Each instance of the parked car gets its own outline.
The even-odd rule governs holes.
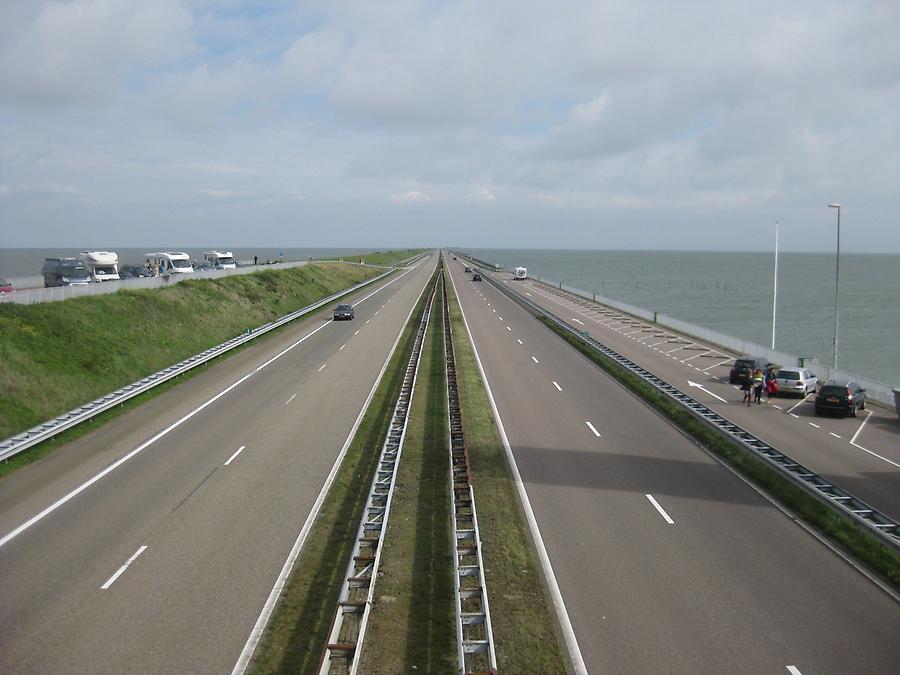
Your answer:
[[[764,374],[773,365],[765,357],[743,356],[736,360],[730,371],[729,378],[729,383],[733,384],[744,383],[750,379],[755,369],[759,368]]]
[[[472,282],[478,281],[482,281],[482,277],[480,273],[476,272],[475,272],[472,277]]]
[[[91,282],[90,272],[81,260],[70,257],[62,258],[46,258],[42,270],[45,288],[51,287],[77,285],[84,285]]]
[[[335,321],[342,320],[352,320],[354,317],[354,311],[352,306],[348,304],[340,304],[334,309],[333,318]]]
[[[153,276],[153,272],[146,265],[124,265],[120,268],[119,273],[120,278],[124,279],[131,278],[147,278]]]
[[[0,294],[9,294],[13,292],[13,288],[12,284],[5,280],[0,277]]]
[[[465,266],[464,272],[466,273],[470,273],[471,272],[471,268],[469,266]]]
[[[858,409],[865,409],[866,397],[866,390],[857,383],[851,380],[830,380],[820,388],[815,398],[814,409],[816,415],[821,415],[827,412],[837,412],[855,418]]]
[[[798,394],[804,397],[809,393],[816,391],[817,379],[811,372],[803,368],[782,368],[777,372],[775,377],[779,394]]]

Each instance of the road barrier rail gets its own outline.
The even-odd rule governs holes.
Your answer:
[[[428,323],[436,291],[437,281],[436,275],[431,294],[427,300],[417,332],[388,430],[370,487],[350,558],[340,589],[337,607],[319,667],[320,675],[336,672],[356,674],[368,623],[385,535],[387,530],[396,479],[407,429],[408,418]]]
[[[483,277],[505,295],[528,310],[532,314],[544,316],[564,331],[596,350],[680,405],[698,419],[722,433],[761,460],[816,499],[864,528],[878,540],[896,550],[900,550],[900,523],[894,520],[745,430],[657,376],[608,347],[584,331],[574,327],[547,310],[512,290],[488,274]]]
[[[302,317],[346,295],[378,281],[395,271],[389,270],[377,276],[331,295],[307,306],[249,331],[121,388],[0,442],[0,461],[5,461],[19,453],[60,433],[93,418],[97,415],[209,361],[285,324]]]
[[[450,455],[449,462],[452,510],[452,531],[454,546],[454,585],[458,673],[486,672],[497,673],[497,664],[482,555],[482,545],[477,519],[474,490],[470,468],[468,447],[465,437],[460,403],[453,338],[450,320],[446,284],[442,282],[445,361],[446,365]]]

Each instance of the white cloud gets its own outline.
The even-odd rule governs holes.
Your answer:
[[[488,188],[483,186],[474,191],[472,196],[475,201],[488,203],[496,201],[496,195]]]
[[[403,193],[390,195],[390,201],[395,204],[403,205],[417,203],[427,203],[432,201],[428,195],[419,191],[408,191]]]

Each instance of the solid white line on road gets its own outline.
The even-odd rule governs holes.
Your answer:
[[[242,445],[238,449],[224,464],[224,466],[229,466],[232,461],[244,450],[246,446]],[[292,395],[291,399],[295,398]]]
[[[346,344],[343,344],[339,349],[339,351],[343,350],[346,346]]]
[[[562,389],[559,384],[555,381],[552,381],[553,385],[557,388],[557,390],[561,392],[562,390]]]
[[[718,363],[714,364],[708,367],[703,369],[704,373],[712,369],[713,368],[727,364],[727,363],[732,360],[730,358]]]
[[[289,398],[284,404],[285,406],[289,404],[295,399],[297,394],[294,394],[289,397]]]
[[[694,387],[698,388],[713,397],[723,402],[727,402],[726,399],[719,396],[708,390],[698,383],[693,382],[688,379],[688,383],[690,387]]]
[[[537,360],[534,356],[531,356],[531,359],[537,364],[539,364],[538,358]]]
[[[859,435],[873,414],[869,412],[866,418],[860,426],[850,441],[850,445],[864,451],[865,452],[894,466],[900,468],[900,464],[868,449],[856,443],[855,440]]]
[[[101,587],[102,591],[108,589],[126,570],[148,547],[143,545],[104,583]]]
[[[326,367],[327,363],[323,363],[318,369],[318,372],[320,372]]]
[[[799,669],[792,665],[787,665],[789,666],[785,666],[791,675],[802,675],[801,671]]]
[[[829,434],[836,438],[839,438],[840,440],[841,436],[837,434],[836,434],[833,432],[829,432]]]
[[[807,401],[808,394],[799,401],[793,406],[786,411],[790,413],[795,409],[802,404]]]
[[[584,325],[586,325],[583,322],[575,318],[572,319],[572,320],[583,326]]]
[[[522,340],[518,338],[517,337],[517,342],[521,345],[523,344]]]
[[[585,423],[594,434],[597,437],[601,437],[601,434],[597,430],[592,424],[591,422],[586,420]]]
[[[855,443],[856,440],[868,421],[871,417],[871,411],[867,416],[860,425],[859,427],[852,437],[850,441],[851,444]]]
[[[669,525],[674,524],[674,521],[651,494],[645,494],[646,498],[650,501],[659,513],[660,513]]]
[[[464,311],[460,305],[460,309],[482,380],[485,387],[513,477],[539,557],[559,623],[574,670],[577,675],[587,675],[588,672],[552,566],[532,507],[507,436],[504,425],[491,390],[490,384],[482,363]],[[451,281],[456,291],[455,282],[451,274]]]
[[[815,428],[821,428],[820,426],[814,423],[810,422],[808,422],[809,425]]]

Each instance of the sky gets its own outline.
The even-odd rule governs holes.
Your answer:
[[[4,0],[0,5],[0,247],[124,247],[165,242],[172,246],[453,246],[518,248],[729,250],[771,250],[778,220],[782,251],[834,251],[839,201],[842,251],[900,254],[900,1],[594,1],[327,2],[166,0]]]

